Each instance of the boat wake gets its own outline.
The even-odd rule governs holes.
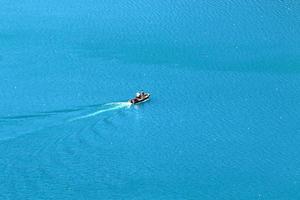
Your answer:
[[[113,103],[100,104],[83,106],[75,108],[69,109],[58,110],[42,112],[26,115],[11,116],[5,117],[0,117],[0,140],[5,140],[15,138],[22,135],[40,130],[57,126],[89,118],[91,119],[101,114],[122,109],[129,108],[132,104],[129,102],[111,102]]]
[[[116,102],[112,103],[104,104],[102,108],[94,112],[77,117],[73,118],[67,121],[69,121],[70,122],[82,119],[93,117],[105,112],[116,110],[124,108],[129,108],[132,104],[129,102]]]

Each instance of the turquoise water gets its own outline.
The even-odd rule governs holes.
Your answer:
[[[296,1],[248,1],[234,0],[226,2],[212,1],[110,1],[79,0],[75,2],[69,0],[55,1],[32,1],[14,2],[3,0],[0,9],[0,199],[8,200],[41,199],[191,199],[230,199],[247,200],[258,199],[295,200],[300,198],[300,72],[300,3]],[[140,89],[151,92],[152,100],[134,107],[126,102]]]

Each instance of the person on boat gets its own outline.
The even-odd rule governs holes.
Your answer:
[[[144,97],[145,95],[146,94],[142,91],[137,93],[136,94],[136,98],[140,98],[140,99]]]
[[[137,92],[136,94],[136,98],[141,98],[141,96],[142,98],[141,93]]]

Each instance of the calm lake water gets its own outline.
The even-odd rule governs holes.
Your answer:
[[[51,0],[39,1],[35,0],[15,1],[1,0],[0,15],[0,200],[49,200],[124,199],[203,200],[222,199],[251,200],[255,199],[276,200],[300,200],[300,5],[299,1],[251,1],[233,0],[225,2],[215,1],[171,1],[143,0],[139,1]],[[151,93],[152,99],[144,105],[132,106],[126,102],[142,89]]]

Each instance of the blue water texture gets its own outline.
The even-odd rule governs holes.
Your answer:
[[[296,0],[250,1],[242,0],[219,1],[215,0],[182,0],[174,1],[142,0],[138,1],[92,0],[26,0],[22,1],[0,0],[0,200],[7,200],[155,200],[300,200],[300,2]],[[131,105],[128,101],[139,89],[151,93],[151,100],[141,105]]]

